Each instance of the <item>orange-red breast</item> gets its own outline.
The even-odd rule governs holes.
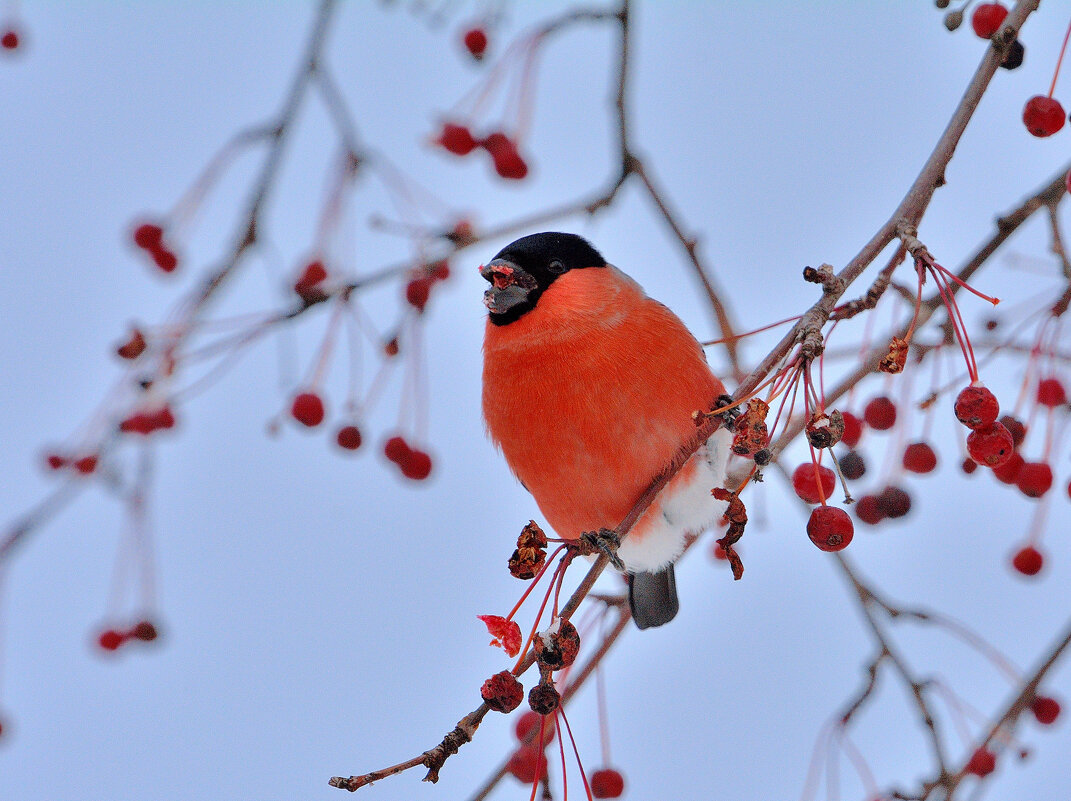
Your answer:
[[[726,388],[709,370],[702,348],[674,313],[646,295],[637,283],[606,261],[586,240],[573,234],[548,232],[522,237],[503,249],[479,271],[491,284],[483,299],[489,311],[484,344],[483,411],[490,436],[559,536],[574,540],[584,533],[618,526],[654,478],[694,434],[693,411],[710,409]],[[621,544],[618,553],[629,573],[630,597],[634,619],[641,628],[667,623],[678,611],[672,562],[681,554],[687,536],[711,526],[726,506],[711,496],[711,488],[723,485],[731,435],[720,429],[686,464],[657,497]]]

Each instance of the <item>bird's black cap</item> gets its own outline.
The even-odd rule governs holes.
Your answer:
[[[606,266],[606,261],[588,241],[576,234],[557,232],[543,232],[519,238],[504,248],[487,264],[481,267],[481,275],[493,285],[485,292],[484,301],[489,310],[489,318],[493,324],[504,325],[516,320],[535,307],[541,295],[557,278],[570,270]]]

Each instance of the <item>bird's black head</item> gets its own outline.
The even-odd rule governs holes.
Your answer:
[[[505,325],[516,320],[535,307],[542,293],[561,275],[573,269],[606,267],[606,261],[583,237],[568,233],[544,232],[520,238],[504,248],[487,264],[480,268],[481,275],[493,285],[484,293],[484,302],[489,310],[489,320],[496,325]]]

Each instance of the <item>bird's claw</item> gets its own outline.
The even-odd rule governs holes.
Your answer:
[[[625,565],[616,553],[620,545],[620,538],[613,529],[603,528],[596,531],[584,532],[580,537],[578,543],[578,550],[582,555],[586,555],[598,553],[606,556],[613,567],[622,572],[626,572]]]

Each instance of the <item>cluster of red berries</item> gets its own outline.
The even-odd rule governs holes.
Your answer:
[[[55,452],[51,452],[45,455],[45,461],[49,469],[56,471],[69,468],[82,475],[91,475],[96,469],[99,462],[98,454],[91,454],[74,457],[69,457]]]
[[[445,259],[422,268],[407,282],[405,290],[406,301],[419,312],[423,312],[430,296],[431,290],[436,282],[445,281],[450,275],[449,265]]]
[[[128,629],[119,629],[111,628],[100,632],[97,639],[98,646],[104,651],[113,652],[126,643],[132,641],[152,642],[158,638],[158,631],[154,624],[147,620],[141,620]]]
[[[978,464],[995,469],[1006,463],[1014,454],[1014,442],[1012,434],[1004,424],[997,419],[1000,411],[999,404],[995,396],[979,382],[973,382],[960,392],[955,401],[954,409],[957,420],[972,431],[967,437],[967,449],[970,456]]]
[[[465,31],[462,38],[463,45],[474,60],[479,61],[483,59],[486,54],[488,43],[488,38],[485,30],[481,27],[474,27]]]
[[[176,419],[170,407],[166,404],[151,411],[139,411],[122,420],[119,425],[119,431],[126,433],[135,433],[145,437],[158,430],[172,429],[176,423]]]
[[[388,439],[384,446],[384,453],[388,460],[397,465],[403,476],[413,480],[425,480],[432,470],[432,462],[429,454],[419,449],[412,448],[403,437],[397,435]]]
[[[465,156],[480,148],[486,150],[492,159],[495,170],[503,178],[517,180],[525,178],[528,173],[527,163],[521,156],[516,142],[504,132],[496,131],[481,139],[476,139],[467,126],[446,122],[443,126],[435,143],[454,155]]]
[[[0,37],[0,48],[10,51],[16,50],[20,44],[20,39],[19,32],[12,26],[8,26]]]
[[[161,225],[146,222],[139,225],[134,229],[132,236],[134,243],[140,248],[146,251],[160,270],[169,273],[175,270],[178,264],[177,257],[171,248],[164,240],[164,231]]]

